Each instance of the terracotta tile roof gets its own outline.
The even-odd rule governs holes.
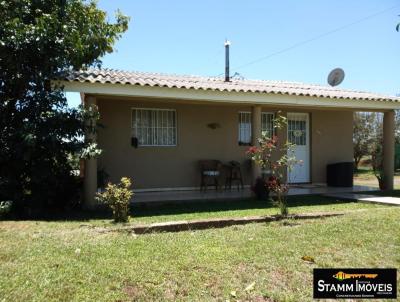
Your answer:
[[[134,72],[123,71],[111,69],[100,69],[90,68],[90,69],[79,71],[74,71],[66,75],[63,80],[72,82],[76,81],[84,83],[106,83],[127,85],[135,85],[155,87],[181,88],[186,89],[207,90],[233,92],[245,92],[275,94],[284,94],[298,96],[305,96],[327,98],[366,100],[383,101],[400,102],[400,98],[373,93],[340,89],[333,87],[320,85],[295,82],[260,80],[238,79],[234,78],[229,82],[225,82],[223,77],[206,77],[187,75],[164,74],[160,73]]]

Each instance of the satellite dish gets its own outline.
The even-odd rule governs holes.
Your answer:
[[[339,68],[335,68],[337,69],[334,69],[329,73],[327,81],[329,82],[327,83],[333,87],[339,85],[343,80],[345,76],[343,69]]]

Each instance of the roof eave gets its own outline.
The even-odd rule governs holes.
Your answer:
[[[197,89],[159,87],[155,86],[146,86],[126,84],[97,83],[74,81],[62,81],[58,83],[63,85],[65,91],[72,92],[77,92],[94,95],[136,97],[165,98],[171,99],[190,100],[213,102],[240,104],[282,105],[283,106],[304,106],[328,108],[329,107],[336,107],[352,109],[375,110],[383,110],[400,109],[400,103],[394,100],[386,99],[377,100],[365,99],[351,99],[327,97],[306,96],[302,96],[278,93],[248,92],[221,91]]]

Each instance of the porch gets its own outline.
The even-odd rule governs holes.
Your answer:
[[[295,126],[296,131],[301,132],[302,141],[296,141],[297,148],[304,147],[303,152],[295,156],[303,162],[293,174],[288,176],[289,182],[298,182],[303,184],[292,185],[289,195],[327,194],[370,191],[375,188],[356,186],[352,188],[326,187],[326,166],[331,163],[353,161],[352,130],[353,110],[297,108],[288,108],[284,111],[280,108],[269,106],[255,106],[207,104],[183,104],[170,101],[167,106],[158,100],[118,99],[99,98],[98,104],[101,115],[100,123],[107,127],[99,130],[97,137],[100,146],[105,152],[98,160],[92,159],[88,161],[87,172],[90,172],[90,163],[94,164],[92,170],[104,169],[109,173],[111,182],[117,182],[121,176],[127,176],[133,179],[136,192],[133,203],[216,200],[249,199],[252,194],[250,186],[260,174],[259,168],[251,164],[246,152],[249,144],[241,144],[243,137],[256,146],[259,135],[265,128],[264,118],[278,112],[288,118],[289,126],[285,129],[279,130],[277,135],[282,142],[289,138],[291,124]],[[151,108],[138,110],[151,112],[151,116],[170,116],[175,126],[172,146],[159,146],[146,143],[137,147],[129,144],[129,137],[137,137],[131,133],[129,127],[131,115],[138,115],[137,108]],[[199,161],[205,159],[217,159],[225,164],[233,160],[241,164],[245,189],[239,192],[234,188],[230,191],[220,191],[210,190],[203,192],[196,188],[200,183]],[[384,132],[385,166],[386,182],[389,189],[393,187],[393,132],[394,116],[393,111],[385,111],[384,116]],[[89,179],[90,173],[86,173],[86,184],[90,184]],[[219,127],[209,127],[217,123]],[[293,134],[294,139],[298,140],[298,136]],[[248,117],[242,121],[244,114]]]
[[[135,204],[154,202],[155,203],[167,203],[171,202],[219,200],[247,199],[252,197],[252,193],[249,187],[246,187],[242,190],[237,190],[233,188],[230,190],[218,190],[220,191],[212,190],[203,191],[197,190],[189,190],[151,191],[140,191],[135,193],[132,203]],[[323,194],[346,193],[362,192],[371,191],[376,191],[377,187],[357,185],[350,187],[329,187],[324,184],[317,184],[310,184],[292,185],[289,191],[289,195],[316,195]]]
[[[96,133],[89,133],[84,137],[90,142],[96,142],[104,152],[98,159],[93,158],[86,161],[84,175],[85,206],[92,208],[96,206],[94,196],[99,187],[97,172],[104,170],[109,176],[109,181],[116,182],[123,176],[133,179],[136,192],[135,200],[139,202],[183,200],[242,198],[251,196],[250,190],[225,192],[176,191],[196,188],[200,183],[199,161],[204,160],[217,160],[227,164],[233,160],[242,164],[244,185],[252,185],[261,172],[258,166],[243,165],[250,158],[246,154],[249,145],[257,145],[261,133],[271,129],[271,117],[278,114],[287,118],[287,127],[277,130],[276,136],[280,142],[290,141],[296,145],[295,159],[302,160],[302,164],[288,173],[285,178],[291,183],[309,183],[308,185],[294,187],[290,194],[319,194],[336,192],[363,191],[367,188],[356,187],[348,189],[329,188],[315,184],[326,182],[326,168],[328,164],[353,161],[353,111],[383,112],[383,181],[387,189],[393,189],[394,153],[394,109],[399,108],[398,98],[363,92],[344,90],[324,86],[285,82],[244,80],[224,81],[218,78],[192,77],[103,70],[91,70],[86,73],[76,72],[65,78],[65,84],[69,91],[78,91],[82,93],[82,101],[87,106],[98,106],[101,126]],[[138,192],[140,188],[148,192]]]

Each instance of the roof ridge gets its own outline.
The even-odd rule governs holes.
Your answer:
[[[93,71],[109,71],[117,73],[125,73],[130,74],[153,75],[169,77],[172,76],[182,78],[186,77],[199,78],[211,78],[222,79],[222,77],[214,77],[208,76],[210,77],[200,75],[188,74],[169,73],[163,72],[151,72],[147,71],[131,70],[125,70],[113,68],[104,68],[90,67],[87,69],[81,71],[85,71],[89,69]]]

